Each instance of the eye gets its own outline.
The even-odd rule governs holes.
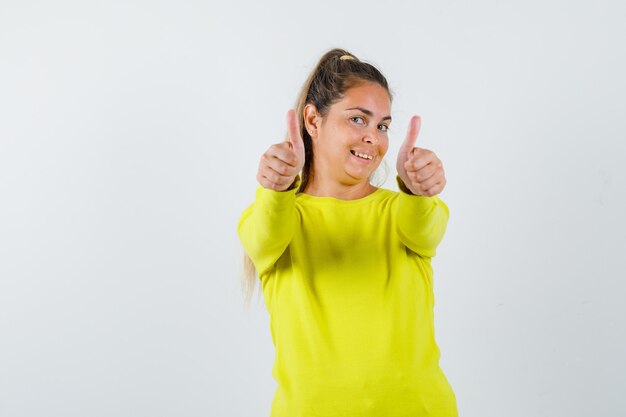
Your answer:
[[[352,121],[358,124],[360,124],[364,123],[364,119],[362,117],[358,116],[354,116],[350,118]]]
[[[388,125],[382,124],[378,126],[379,129],[384,132],[386,132],[391,128]]]

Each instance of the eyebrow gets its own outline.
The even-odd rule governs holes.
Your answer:
[[[354,108],[349,108],[345,110],[358,110],[362,112],[368,116],[372,117],[373,116],[373,112],[367,109],[359,107],[352,107]],[[389,116],[386,116],[381,119],[382,121],[387,120],[391,121],[392,119],[392,117],[388,115]]]

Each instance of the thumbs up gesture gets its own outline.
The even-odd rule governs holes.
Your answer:
[[[414,146],[421,126],[421,118],[416,115],[411,118],[406,138],[400,148],[398,155],[396,168],[399,176],[402,180],[407,188],[415,195],[426,196],[430,197],[439,194],[445,186],[446,182],[445,175],[442,162],[439,159],[432,151]]]
[[[302,169],[305,161],[305,154],[304,143],[300,133],[298,120],[294,110],[289,110],[287,114],[287,118],[288,140],[272,145],[262,156],[260,160],[257,176],[257,181],[265,188],[277,191],[284,191],[290,188],[296,177]]]

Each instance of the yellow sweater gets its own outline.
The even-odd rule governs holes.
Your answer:
[[[272,375],[278,384],[272,404],[271,417],[454,417],[458,416],[455,395],[439,365],[440,353],[434,337],[434,299],[431,260],[445,232],[449,215],[448,206],[438,197],[423,197],[381,189],[361,199],[347,200],[299,194],[294,190],[278,192],[259,187],[253,204],[244,211],[239,220],[238,233],[245,250],[257,268],[270,318],[271,333],[276,352]]]

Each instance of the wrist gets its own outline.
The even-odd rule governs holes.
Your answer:
[[[408,188],[408,187],[399,175],[397,175],[396,178],[399,189],[403,192],[410,195],[419,195],[414,193]]]
[[[300,184],[300,175],[296,175],[296,176],[290,186],[284,190],[281,191],[291,191],[295,189],[299,188]]]

